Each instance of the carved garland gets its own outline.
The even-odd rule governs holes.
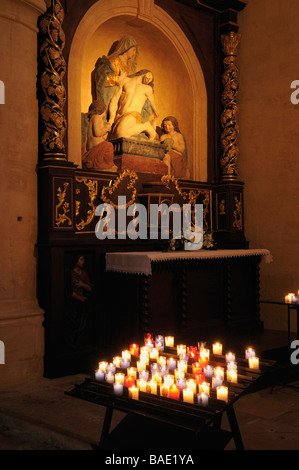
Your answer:
[[[237,163],[239,155],[239,150],[237,144],[239,129],[237,122],[237,116],[239,109],[237,102],[238,87],[239,71],[237,65],[236,55],[240,40],[240,35],[233,32],[221,36],[222,45],[224,56],[223,65],[224,63],[224,72],[222,76],[222,81],[224,89],[221,98],[224,109],[221,116],[221,124],[223,128],[220,140],[223,151],[222,155],[220,159],[220,164],[222,172],[222,180],[233,180],[237,178],[238,174],[237,167]]]
[[[41,40],[39,52],[40,56],[40,83],[43,93],[43,99],[40,99],[41,152],[43,159],[66,159],[64,143],[63,141],[66,130],[66,120],[63,111],[66,99],[66,94],[63,79],[66,69],[65,61],[62,54],[65,43],[65,36],[61,25],[64,18],[64,12],[60,2],[57,0],[45,0],[47,7],[47,11],[40,18],[39,24]]]

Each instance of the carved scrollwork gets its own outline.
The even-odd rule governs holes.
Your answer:
[[[221,98],[223,106],[223,111],[221,115],[221,123],[223,130],[220,139],[221,146],[223,151],[220,160],[220,164],[222,172],[222,180],[228,180],[236,179],[238,174],[237,167],[237,163],[239,156],[239,149],[237,143],[239,132],[239,128],[237,122],[237,116],[239,109],[237,101],[237,97],[239,85],[239,73],[236,56],[237,50],[240,40],[240,35],[232,32],[221,36],[223,51],[225,56],[223,61],[224,69],[222,77],[223,90]]]
[[[76,180],[77,182],[82,183],[88,188],[88,193],[89,199],[88,206],[91,208],[87,212],[87,216],[86,220],[81,219],[81,221],[75,226],[78,231],[82,230],[87,226],[93,221],[95,214],[96,207],[94,203],[98,195],[98,180],[92,180],[82,177],[83,178],[77,177]],[[80,207],[80,201],[76,201],[76,216],[78,216]]]
[[[62,53],[65,43],[65,37],[61,25],[64,18],[64,12],[60,2],[57,0],[45,0],[47,7],[47,11],[40,18],[39,24],[40,34],[40,45],[39,52],[40,70],[39,74],[40,84],[43,94],[40,98],[41,136],[40,136],[43,158],[65,159],[65,149],[63,140],[66,132],[66,121],[63,110],[65,104],[66,96],[65,88],[63,84],[63,78],[65,74],[66,66]]]
[[[66,201],[66,197],[69,184],[68,182],[64,182],[63,185],[63,190],[61,186],[57,188],[57,192],[58,204],[56,204],[55,209],[55,223],[56,227],[60,227],[66,223],[68,226],[72,226],[72,221],[68,215],[66,214],[70,212],[70,203]]]
[[[101,198],[103,202],[109,204],[116,209],[118,209],[118,205],[111,200],[111,196],[118,193],[117,189],[119,189],[121,184],[123,184],[128,177],[129,181],[125,188],[131,192],[130,200],[126,202],[126,208],[128,207],[136,201],[137,195],[136,181],[138,180],[137,174],[133,171],[129,170],[125,170],[124,172],[117,177],[113,184],[110,182],[109,186],[103,186],[101,194]]]
[[[233,212],[233,228],[236,230],[241,231],[243,227],[243,222],[242,207],[242,203],[240,198],[237,197],[239,196],[235,196],[234,199],[235,204],[235,208]]]

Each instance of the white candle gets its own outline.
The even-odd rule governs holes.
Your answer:
[[[105,376],[105,372],[103,370],[99,369],[95,371],[95,377],[97,381],[104,381]]]
[[[164,384],[168,386],[172,385],[173,383],[174,385],[174,376],[173,376],[169,374],[167,375],[165,375],[164,378]]]
[[[110,363],[107,365],[106,372],[108,372],[115,373],[116,371],[116,365],[114,363]]]
[[[184,378],[185,376],[185,372],[183,372],[177,369],[174,370],[174,375],[175,379],[180,378]]]
[[[106,372],[107,368],[108,362],[102,361],[103,362],[99,362],[98,366],[99,370],[101,370],[105,372]]]
[[[207,365],[208,366],[204,367],[204,371],[205,377],[211,378],[212,377],[214,373],[214,369],[213,366]]]
[[[194,401],[194,394],[192,390],[185,388],[187,389],[183,389],[183,401],[185,402],[192,403],[193,405]]]
[[[209,395],[205,393],[199,393],[198,395],[197,393],[198,404],[205,407],[208,406],[209,399]]]
[[[137,368],[138,373],[139,372],[145,370],[146,370],[146,365],[147,365],[145,361],[141,360],[139,362],[138,360],[136,364]]]
[[[226,357],[226,362],[230,362],[233,361],[234,363],[235,359],[235,354],[230,352],[228,353],[227,353],[225,357]]]
[[[123,351],[122,352],[122,358],[124,359],[131,360],[131,354],[129,350],[125,350]]]
[[[227,364],[227,370],[235,370],[236,372],[237,368],[237,363],[233,361],[229,362]]]
[[[177,354],[179,355],[185,353],[186,353],[186,345],[184,345],[180,344],[182,345],[177,345]]]
[[[218,342],[213,344],[213,354],[218,355],[222,355],[222,344],[221,344]]]
[[[142,379],[138,379],[137,381],[137,385],[140,391],[145,392],[146,392],[146,387],[147,383],[146,380]]]
[[[234,383],[237,383],[237,376],[238,376],[236,371],[232,369],[233,370],[227,370],[227,381]]]
[[[157,362],[162,366],[166,366],[167,364],[167,358],[164,356],[160,356],[157,358]]]
[[[105,374],[105,378],[106,382],[111,384],[114,383],[114,374],[111,372],[109,372]]]
[[[124,384],[125,376],[125,374],[123,373],[116,373],[115,376],[115,383],[120,383]]]
[[[214,369],[214,376],[221,376],[224,380],[224,368],[223,368],[219,366],[215,368]]]
[[[210,395],[210,384],[207,382],[203,382],[203,383],[198,385],[198,390],[200,394],[203,393],[208,395],[209,397]]]
[[[222,400],[226,402],[228,401],[228,388],[224,386],[220,386],[216,388],[217,394],[217,398],[218,400]]]
[[[159,355],[159,350],[156,348],[154,348],[150,350],[150,358],[153,359],[157,359]]]
[[[208,359],[209,361],[209,358],[210,350],[205,348],[204,348],[200,350],[200,356],[203,360]]]
[[[119,356],[115,356],[117,357],[113,357],[113,365],[114,363],[116,367],[119,368],[121,367],[121,359],[123,359]]]
[[[167,361],[167,364],[169,369],[172,370],[176,368],[176,361],[175,359],[171,357],[171,359],[170,357]]]
[[[180,360],[179,362],[178,360],[177,367],[180,372],[187,372],[187,369],[188,365],[187,361],[183,360]]]
[[[168,347],[173,347],[174,345],[174,337],[172,336],[166,336],[165,339],[165,345]]]
[[[255,350],[251,348],[247,348],[249,349],[246,349],[245,354],[245,358],[248,359],[250,358],[248,357],[252,357],[255,356]]]
[[[153,380],[152,380],[148,382],[147,383],[146,389],[147,393],[154,394],[156,395],[157,393],[157,383]]]
[[[127,375],[130,376],[136,377],[134,378],[137,379],[137,368],[133,367],[129,367],[127,370]]]
[[[212,387],[215,388],[216,388],[222,385],[223,381],[223,377],[219,375],[212,377]]]
[[[186,381],[186,385],[187,389],[193,390],[191,391],[194,393],[196,393],[197,386],[196,382],[192,379],[190,379]]]
[[[130,387],[129,388],[129,398],[136,400],[140,399],[139,398],[139,391],[138,387],[134,386]]]
[[[255,369],[259,369],[259,358],[254,356],[248,358],[249,368]]]
[[[123,384],[119,382],[117,382],[113,384],[114,390],[114,394],[119,395],[119,396],[123,394]]]

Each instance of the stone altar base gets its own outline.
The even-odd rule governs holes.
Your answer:
[[[145,157],[134,155],[119,155],[114,157],[114,162],[117,167],[119,172],[126,170],[132,170],[141,173],[146,173],[162,175],[168,175],[168,169],[167,165],[160,160],[155,158]]]

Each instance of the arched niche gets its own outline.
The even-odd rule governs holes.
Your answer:
[[[91,74],[98,56],[107,55],[112,43],[125,35],[133,35],[139,43],[138,69],[146,68],[153,71],[155,82],[155,99],[159,117],[156,124],[160,125],[163,118],[168,115],[173,115],[178,119],[181,131],[186,139],[192,180],[207,181],[207,93],[202,69],[190,43],[177,24],[165,11],[155,5],[152,0],[146,2],[126,0],[120,4],[119,0],[104,0],[94,4],[86,13],[77,27],[71,46],[68,67],[68,151],[69,159],[80,167],[81,163],[81,113],[86,112],[91,101]]]

